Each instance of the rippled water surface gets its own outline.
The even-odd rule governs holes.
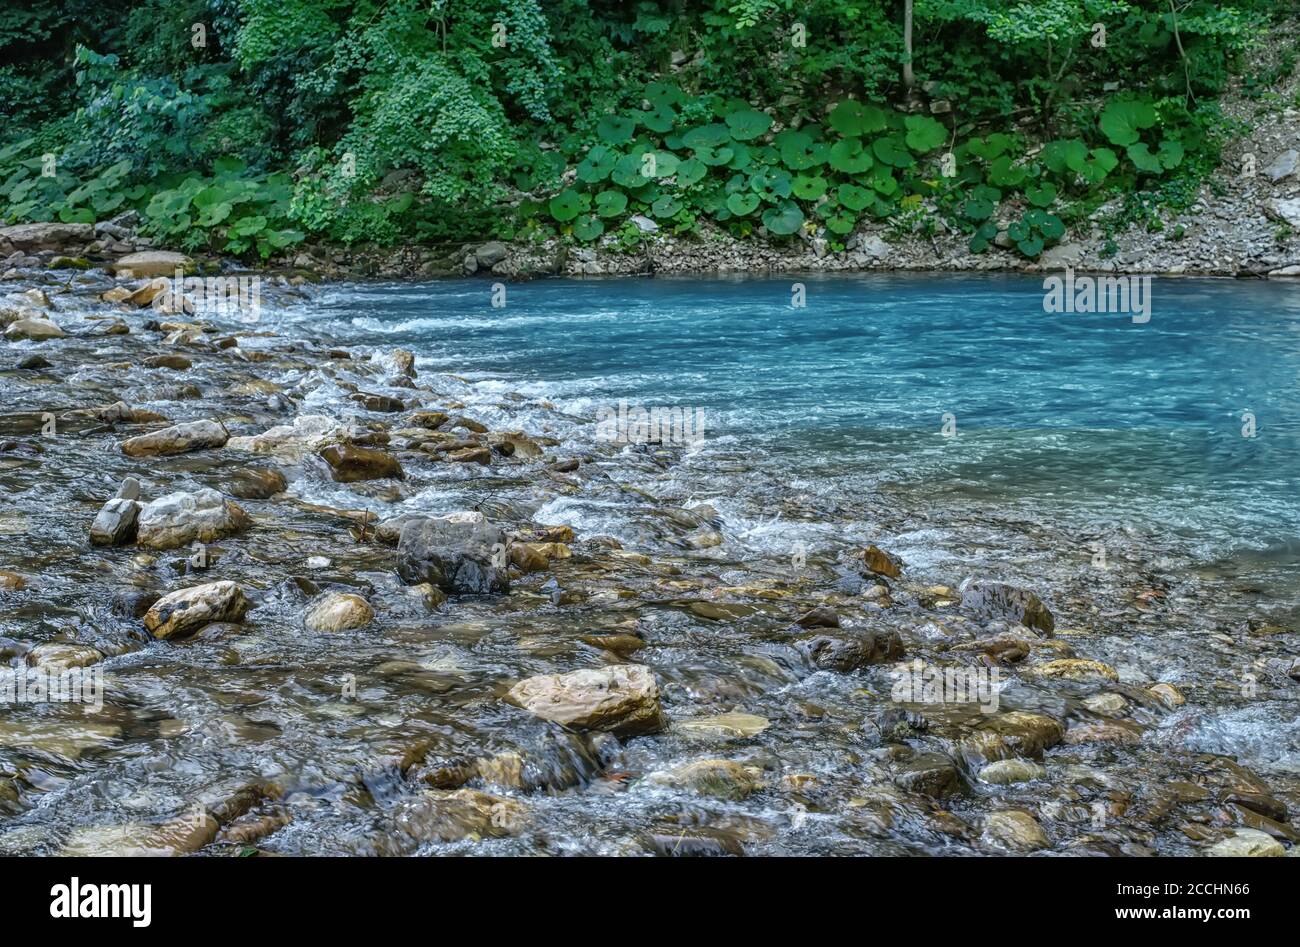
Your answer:
[[[1077,524],[1142,525],[1185,540],[1206,557],[1253,548],[1288,571],[1300,562],[1300,292],[1289,282],[1154,280],[1150,321],[1136,323],[1126,314],[1045,314],[1041,278],[874,276],[805,278],[804,308],[794,308],[790,279],[555,280],[507,287],[504,308],[492,308],[493,289],[482,280],[439,284],[435,291],[405,283],[332,293],[322,306],[328,330],[371,343],[396,343],[413,348],[426,366],[476,379],[484,391],[511,389],[550,399],[579,415],[617,404],[703,408],[710,448],[746,450],[778,477],[797,477],[799,487],[902,491],[925,503],[996,502]],[[957,437],[942,436],[946,414]],[[320,309],[303,316],[320,326]],[[1255,437],[1242,436],[1252,417]]]
[[[0,708],[0,852],[133,851],[145,842],[187,852],[318,854],[987,854],[1007,850],[989,823],[1004,809],[1033,815],[1052,854],[1193,854],[1239,828],[1261,827],[1290,846],[1289,810],[1300,804],[1300,708],[1294,671],[1300,559],[1300,293],[1284,282],[1155,281],[1151,317],[1045,314],[1040,279],[924,276],[805,278],[806,307],[792,307],[791,279],[557,280],[508,285],[497,309],[490,281],[319,286],[270,292],[259,323],[212,318],[200,341],[167,343],[149,311],[122,311],[96,298],[112,281],[96,273],[48,289],[68,339],[0,344],[0,485],[9,499],[0,522],[0,657],[17,669],[35,645],[56,641],[92,646],[104,656],[105,706],[28,705]],[[395,576],[395,550],[378,542],[371,524],[394,516],[476,509],[520,537],[546,526],[572,526],[571,556],[515,578],[508,596],[456,596],[433,609]],[[104,423],[74,412],[122,400],[176,422],[214,418],[240,436],[315,414],[367,428],[405,467],[406,479],[336,483],[318,457],[272,458],[222,448],[148,459],[123,456],[118,442],[159,424]],[[145,499],[206,486],[230,493],[237,471],[274,465],[288,488],[270,499],[240,499],[254,526],[214,544],[204,569],[187,563],[188,552],[88,546],[88,523],[126,475],[140,478]],[[663,733],[610,742],[550,725],[501,699],[519,678],[627,662],[653,669],[671,725]],[[838,669],[811,663],[797,619],[819,606],[838,616],[830,637],[896,632],[909,660],[999,672],[999,710],[893,702],[894,662]],[[254,606],[244,623],[181,641],[150,641],[129,601],[226,578],[242,584]],[[542,456],[496,454],[489,465],[443,461],[411,435],[412,410],[439,410],[534,439]],[[702,409],[706,436],[690,445],[626,445],[597,438],[597,412],[621,403]],[[969,577],[1001,580],[1036,591],[1056,617],[1052,637],[968,610],[957,589]],[[361,593],[377,611],[370,626],[332,634],[305,630],[303,610],[330,589]],[[865,544],[885,548],[904,564],[885,597],[860,564]],[[1004,786],[980,777],[984,765],[1011,755],[1032,758],[1042,775]],[[730,783],[663,778],[705,759],[739,764]],[[401,400],[403,412],[373,412],[350,396],[360,390]],[[714,719],[735,713],[763,720],[758,733],[739,733]],[[419,377],[402,379],[387,352],[415,352]],[[144,358],[183,352],[190,368],[148,367]],[[1068,659],[1099,662],[1086,673],[1061,672]],[[116,315],[130,334],[101,333]],[[35,352],[51,364],[20,367]]]

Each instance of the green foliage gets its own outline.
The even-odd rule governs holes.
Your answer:
[[[997,236],[997,218],[1017,227],[1016,247],[1031,257],[1053,243],[1060,219],[1118,193],[1138,219],[1186,192],[1213,168],[1225,130],[1212,102],[1273,7],[1264,0],[1178,0],[1176,18],[1166,4],[1139,0],[930,0],[916,4],[913,65],[927,100],[949,99],[953,112],[902,111],[900,4],[878,0],[639,0],[626,4],[552,0],[33,0],[0,11],[0,214],[7,220],[98,219],[135,208],[164,243],[252,255],[274,254],[305,235],[345,243],[557,235],[633,247],[644,238],[628,218],[649,215],[675,233],[711,220],[742,238],[757,234],[779,240],[823,226],[835,241],[866,219],[895,219],[907,230],[937,207],[982,250]],[[950,149],[959,172],[946,179],[938,168]],[[207,45],[191,44],[192,23],[207,26]],[[1109,27],[1105,49],[1092,45],[1097,21]],[[1278,76],[1295,62],[1281,56]]]

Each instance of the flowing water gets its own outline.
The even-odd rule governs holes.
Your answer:
[[[38,642],[79,641],[104,653],[105,706],[0,706],[0,852],[114,851],[198,810],[217,811],[223,834],[201,850],[300,853],[981,853],[1001,850],[979,830],[991,810],[1033,813],[1056,853],[1191,853],[1235,827],[1260,825],[1290,842],[1279,808],[1300,804],[1300,700],[1292,677],[1300,590],[1300,296],[1285,283],[1156,280],[1150,317],[1044,313],[1041,279],[913,276],[802,278],[802,307],[788,279],[553,280],[506,286],[504,301],[488,281],[321,286],[301,300],[275,293],[256,325],[210,318],[240,346],[188,345],[189,370],[143,368],[140,355],[169,349],[132,314],[130,335],[97,335],[93,319],[110,314],[94,275],[54,300],[71,339],[8,345],[0,369],[4,407],[0,568],[22,577],[23,588],[0,590],[0,652],[16,667]],[[153,643],[121,603],[123,591],[160,593],[198,581],[183,554],[88,547],[86,527],[125,475],[140,478],[146,500],[177,489],[228,488],[233,470],[262,459],[225,450],[132,460],[114,445],[142,428],[65,419],[68,411],[122,400],[181,421],[215,417],[245,435],[313,413],[389,429],[407,480],[336,484],[315,458],[285,463],[286,493],[244,502],[255,528],[219,543],[202,580],[239,580],[256,604],[241,630]],[[357,527],[357,510],[379,518],[476,508],[510,531],[560,524],[574,528],[573,556],[517,579],[507,596],[456,596],[432,612],[394,576],[394,552]],[[895,629],[912,660],[999,668],[1004,678],[993,723],[963,707],[911,706],[901,732],[891,704],[892,662],[839,671],[809,664],[794,619],[821,604],[836,610],[844,630]],[[500,699],[518,678],[626,661],[648,664],[658,676],[670,729],[613,744],[551,726]],[[536,437],[546,456],[498,458],[489,466],[437,462],[402,441],[402,422],[348,398],[358,388]],[[1045,715],[1080,735],[1043,749],[1017,731],[1009,747],[1044,764],[1041,778],[1001,786],[978,778],[991,753],[974,736],[1018,713]],[[967,613],[955,588],[972,576],[1034,589],[1056,615],[1054,638]],[[603,437],[596,419],[638,408],[681,408],[704,432],[682,444],[626,444]],[[379,614],[369,627],[331,634],[304,631],[303,606],[321,589],[361,591]],[[870,543],[904,562],[887,608],[855,563]],[[653,776],[708,758],[748,767],[702,788]],[[1104,662],[1108,676],[1044,676],[1033,669],[1067,656]],[[995,636],[1026,638],[1029,656],[1016,664],[979,657]],[[417,355],[415,387],[394,376],[381,354],[398,347]],[[493,819],[445,793],[462,784],[492,793]],[[765,719],[757,735],[735,734],[711,719],[733,711]],[[1187,702],[1167,707],[1147,688],[1172,683]],[[44,412],[61,417],[57,435],[40,432]],[[14,367],[37,350],[50,368]],[[557,458],[581,459],[576,472],[550,469]]]

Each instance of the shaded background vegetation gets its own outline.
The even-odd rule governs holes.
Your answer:
[[[938,213],[969,233],[973,250],[987,246],[995,213],[1014,218],[1016,244],[1031,257],[1112,192],[1142,190],[1176,201],[1213,166],[1225,130],[1215,103],[1269,18],[1295,12],[1287,4],[1250,0],[1228,5],[1196,0],[710,0],[605,0],[30,0],[0,8],[0,216],[13,220],[94,220],[134,207],[152,231],[172,244],[267,256],[305,239],[390,243],[495,237],[637,238],[627,218],[640,212],[681,233],[710,224],[775,239],[819,227],[838,241],[866,216],[898,220]],[[904,83],[906,9],[912,8],[914,86]],[[832,109],[850,99],[881,110],[866,117]],[[1096,22],[1106,25],[1106,47],[1096,46]],[[646,174],[644,155],[660,159]]]

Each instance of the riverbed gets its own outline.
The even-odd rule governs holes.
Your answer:
[[[103,672],[103,707],[29,702],[0,709],[0,852],[35,853],[166,850],[212,854],[1187,854],[1295,837],[1288,814],[1300,801],[1300,696],[1293,676],[1300,565],[1299,299],[1281,283],[1157,279],[1147,321],[1125,313],[1045,313],[1041,278],[904,276],[277,285],[269,282],[259,313],[171,315],[102,301],[115,282],[97,273],[6,283],[10,295],[40,287],[66,337],[0,343],[0,483],[10,500],[1,516],[0,654],[15,672],[57,656]],[[510,535],[509,592],[432,594],[399,576],[396,538],[381,523],[474,510]],[[654,672],[663,725],[636,735],[555,723],[510,698],[521,679],[629,664]],[[128,476],[140,481],[141,501],[209,488],[239,506],[249,522],[196,549],[90,545],[90,524]],[[145,625],[156,596],[210,582],[236,582],[251,605],[245,616],[161,640]],[[332,442],[364,446],[400,463],[402,475],[341,481],[319,448],[254,439],[305,417],[329,419]],[[131,457],[121,442],[176,423],[216,420],[231,439],[222,445]],[[961,670],[989,686],[976,701],[900,691],[900,684],[932,668]],[[362,598],[374,614],[358,627],[319,631],[306,616],[329,594]],[[667,443],[638,436],[640,409],[671,419]],[[993,583],[1016,591],[1011,607],[987,608]]]

